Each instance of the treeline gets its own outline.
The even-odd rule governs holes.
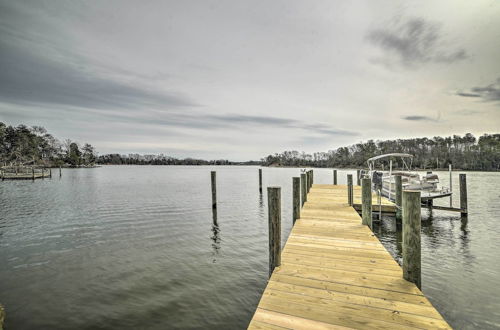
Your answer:
[[[389,153],[408,153],[413,155],[413,167],[424,169],[447,168],[448,164],[452,164],[454,168],[466,170],[500,170],[500,134],[484,134],[477,139],[472,134],[468,133],[463,136],[456,135],[447,137],[422,138],[375,141],[371,140],[325,152],[319,152],[311,154],[295,151],[287,151],[268,156],[262,159],[262,164],[266,166],[291,166],[302,167],[306,166],[323,167],[366,167],[366,160],[374,156]]]
[[[0,122],[0,161],[1,165],[32,165],[30,164],[49,166],[92,166],[95,162],[97,155],[94,147],[86,142],[81,148],[78,143],[67,139],[61,142],[52,135],[48,133],[46,129],[40,126],[35,126],[29,127],[25,125],[20,125],[16,127],[10,126]]]
[[[232,162],[228,160],[213,160],[209,161],[205,160],[191,158],[179,159],[172,157],[160,155],[139,155],[131,156],[116,154],[108,154],[106,155],[102,155],[97,158],[97,163],[107,165],[236,165],[237,163]]]

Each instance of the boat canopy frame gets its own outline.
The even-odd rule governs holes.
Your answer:
[[[412,162],[414,156],[410,154],[404,153],[388,153],[390,154],[385,154],[376,156],[368,159],[367,161],[370,170],[373,170],[375,161],[381,159],[393,157],[400,157],[402,161],[404,166],[410,171]],[[390,164],[389,175],[393,174],[392,173],[392,160],[390,160]],[[410,163],[409,165],[405,162],[405,158],[409,158],[410,159]]]

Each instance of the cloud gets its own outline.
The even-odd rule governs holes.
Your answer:
[[[453,113],[455,114],[465,116],[470,116],[484,113],[484,111],[475,110],[463,109],[462,110],[458,110]]]
[[[470,88],[470,91],[466,92],[457,92],[456,95],[464,97],[475,97],[480,98],[484,101],[489,102],[496,102],[500,101],[500,77],[495,82],[489,85],[485,86],[479,86]]]
[[[437,120],[432,118],[431,117],[418,115],[409,115],[401,118],[408,121],[429,121],[434,122]]]
[[[384,63],[390,65],[395,58],[396,62],[407,67],[413,67],[417,65],[430,62],[439,63],[451,63],[465,59],[469,56],[464,49],[449,50],[442,38],[439,25],[425,20],[421,18],[413,18],[406,21],[397,23],[390,29],[377,29],[370,31],[367,35],[367,39],[373,44],[381,49],[388,58],[379,59],[375,62]]]
[[[57,52],[58,56],[45,54],[40,48],[22,39],[14,37],[8,33],[0,39],[0,97],[3,101],[18,104],[55,104],[80,107],[95,108],[109,108],[132,109],[147,106],[160,107],[164,109],[198,105],[193,100],[179,93],[155,90],[119,80],[103,70],[97,71],[98,67],[80,58],[70,58],[71,54]],[[123,76],[123,72],[117,72],[117,76]],[[7,32],[3,27],[0,32]]]
[[[465,97],[481,97],[481,95],[479,94],[470,93],[462,92],[457,92],[457,95]]]

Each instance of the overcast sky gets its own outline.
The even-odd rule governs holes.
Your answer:
[[[399,138],[472,133],[476,135],[500,132],[500,1],[415,1],[410,5],[405,1],[150,1],[42,1],[0,0],[0,121],[10,124],[42,125],[60,139],[68,138],[93,144],[100,153],[163,153],[177,157],[224,158],[235,160],[259,159],[267,154],[286,150],[323,151],[369,139]]]

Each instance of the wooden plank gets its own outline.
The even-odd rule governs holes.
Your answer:
[[[401,302],[423,306],[432,306],[426,298],[422,295],[418,295],[385,290],[376,288],[371,288],[340,283],[324,281],[300,277],[278,274],[273,274],[271,280],[273,281],[304,286],[321,289],[328,292],[338,292],[367,297],[378,298],[388,301]]]
[[[298,294],[306,296],[334,300],[348,304],[355,304],[369,307],[373,309],[382,309],[392,311],[390,312],[397,311],[441,320],[441,315],[430,305],[423,305],[389,300],[353,294],[321,289],[300,285],[285,283],[277,281],[270,281],[268,285],[268,289]]]
[[[301,329],[305,330],[314,329],[352,329],[345,327],[337,326],[330,324],[322,322],[312,320],[287,314],[280,313],[264,309],[258,308],[254,319],[258,320],[262,322],[261,324],[276,326],[280,329]],[[259,329],[251,327],[249,328],[255,329]]]
[[[263,301],[273,305],[277,300],[308,306],[312,309],[316,310],[323,309],[321,310],[335,311],[335,313],[349,314],[351,317],[367,319],[371,321],[375,321],[386,322],[388,327],[395,326],[401,326],[413,328],[428,329],[447,329],[447,323],[437,318],[424,317],[424,316],[379,308],[375,308],[370,306],[345,303],[330,299],[326,299],[288,292],[280,291],[271,289],[267,289],[263,295]]]

